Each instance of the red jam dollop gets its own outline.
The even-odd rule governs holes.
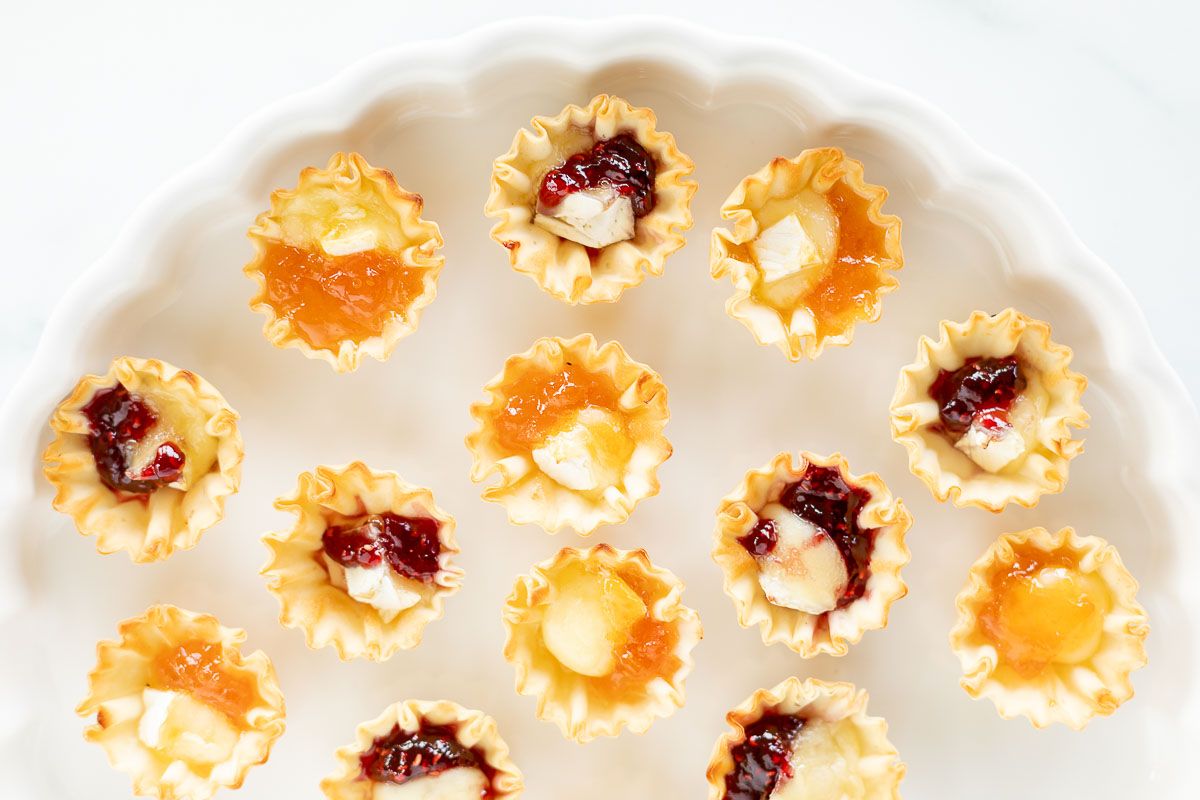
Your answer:
[[[346,567],[373,567],[385,561],[393,571],[405,577],[429,583],[440,569],[439,560],[442,548],[439,536],[439,523],[432,518],[400,516],[389,512],[369,516],[359,524],[328,527],[322,537],[324,552],[337,563]]]
[[[730,752],[735,767],[725,778],[725,800],[767,800],[781,778],[792,778],[790,759],[794,740],[804,724],[804,720],[793,715],[767,714],[746,728],[744,741],[732,747]]]
[[[491,770],[484,758],[460,742],[453,727],[422,724],[419,732],[407,731],[395,726],[390,733],[375,740],[370,748],[359,757],[363,776],[374,782],[400,784],[425,776],[435,776],[452,768],[469,767],[480,769],[488,779],[488,787],[480,796],[485,799],[491,796]]]
[[[148,494],[182,476],[185,457],[180,447],[169,442],[159,445],[152,461],[137,474],[130,473],[130,461],[139,442],[151,431],[158,421],[157,415],[141,398],[130,393],[119,381],[114,387],[98,390],[81,410],[89,424],[89,443],[101,482],[111,490],[132,494]]]
[[[837,604],[840,609],[864,595],[870,573],[870,557],[876,530],[860,528],[857,520],[860,507],[870,500],[870,494],[861,488],[850,486],[837,468],[809,465],[801,479],[785,486],[778,502],[794,514],[827,533],[837,546],[846,566],[849,582]],[[737,540],[751,555],[762,556],[769,554],[777,544],[777,532],[772,520],[760,520],[749,533]]]
[[[641,217],[653,210],[655,203],[654,189],[656,169],[655,161],[631,134],[621,134],[616,137],[599,142],[590,150],[573,155],[561,166],[547,173],[542,182],[539,192],[540,205],[547,208],[556,207],[568,194],[602,187],[611,187],[619,196],[631,198],[635,217]]]
[[[1025,380],[1019,363],[1015,355],[1002,358],[970,358],[956,371],[941,370],[930,387],[929,394],[939,405],[939,415],[946,430],[955,435],[962,435],[976,417],[983,415],[995,425],[1001,424],[1019,393],[1025,388]]]

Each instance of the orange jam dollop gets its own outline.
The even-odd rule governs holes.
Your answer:
[[[622,416],[617,412],[620,393],[612,379],[608,375],[592,373],[568,362],[559,370],[530,369],[506,386],[507,401],[495,418],[495,427],[499,444],[506,449],[516,452],[527,452],[541,445],[547,437],[571,422],[577,413],[588,408],[598,408]]]
[[[223,713],[235,723],[243,724],[246,714],[259,701],[254,679],[248,674],[231,670],[227,667],[221,644],[199,640],[187,640],[162,651],[153,662],[151,667],[150,682],[157,688],[185,693],[197,700]]]
[[[625,697],[643,692],[649,682],[656,678],[672,676],[683,664],[675,652],[679,639],[678,625],[652,617],[650,609],[665,593],[664,587],[638,571],[624,568],[618,572],[618,577],[643,600],[648,610],[646,614],[631,626],[627,640],[616,649],[615,666],[611,674],[591,679],[598,692],[613,697]]]
[[[381,250],[371,250],[340,256],[330,256],[323,253],[278,242],[268,244],[261,260],[261,270],[265,279],[264,299],[273,307],[277,316],[290,320],[298,335],[313,348],[336,350],[343,339],[358,342],[380,334],[395,314],[403,312],[422,291],[423,270],[405,264],[397,255]]]
[[[879,265],[884,256],[884,229],[871,223],[868,217],[869,201],[838,180],[825,196],[838,219],[838,236],[837,253],[829,271],[816,284],[809,288],[801,302],[811,308],[816,324],[817,340],[842,334],[852,323],[867,319],[874,314],[879,304],[878,291],[884,282],[884,271]]]
[[[1096,650],[1102,635],[1104,619],[1111,606],[1106,584],[1097,576],[1081,572],[1075,556],[1063,551],[1049,553],[1027,546],[1016,549],[1013,563],[999,568],[991,577],[991,597],[978,616],[985,638],[996,647],[1003,665],[1010,666],[1021,678],[1032,679],[1053,663],[1077,663],[1086,659]]]

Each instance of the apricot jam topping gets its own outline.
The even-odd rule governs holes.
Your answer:
[[[630,134],[622,134],[610,139],[599,142],[590,150],[573,155],[561,166],[548,172],[541,183],[538,196],[541,207],[554,208],[570,193],[609,186],[620,196],[630,198],[635,217],[641,217],[653,210],[655,203],[654,189],[656,170],[655,162],[648,152]]]
[[[794,715],[768,714],[745,728],[745,737],[742,742],[733,746],[729,751],[735,766],[725,777],[725,800],[768,800],[780,780],[792,777],[791,756],[794,741],[805,723],[803,719]]]
[[[945,430],[959,436],[968,429],[975,418],[983,416],[984,424],[998,425],[1005,419],[1018,395],[1025,387],[1026,381],[1019,363],[1015,355],[1002,358],[969,358],[960,369],[952,371],[941,370],[929,388],[929,396],[939,404],[939,415]]]
[[[418,731],[403,730],[397,725],[386,735],[375,740],[370,748],[359,757],[363,777],[374,782],[400,784],[425,776],[436,776],[450,769],[466,767],[480,770],[487,779],[487,787],[479,797],[488,798],[492,796],[492,770],[483,755],[473,748],[468,748],[458,740],[454,727],[422,723]]]
[[[359,342],[380,334],[395,314],[403,312],[422,291],[423,270],[405,264],[398,255],[377,249],[337,256],[278,242],[270,242],[262,258],[262,270],[265,280],[265,299],[280,317],[290,320],[300,337],[314,349],[336,349],[342,340]]]
[[[170,441],[159,444],[148,464],[135,470],[131,462],[138,445],[158,423],[158,417],[144,399],[131,393],[119,381],[115,386],[97,391],[81,410],[89,424],[89,444],[101,482],[111,490],[123,493],[145,495],[179,479],[183,472],[185,456],[180,446]]]
[[[1102,636],[1104,619],[1112,605],[1106,585],[1097,576],[1080,572],[1076,558],[1064,551],[1049,553],[1027,546],[1016,550],[1012,563],[1001,567],[990,577],[991,597],[978,616],[982,633],[996,647],[1002,664],[1011,667],[1021,678],[1032,679],[1050,665],[1057,663],[1069,664],[1084,661],[1094,653]]]
[[[817,341],[842,334],[857,321],[869,319],[876,313],[879,303],[878,292],[886,280],[881,264],[885,256],[885,230],[871,222],[868,216],[870,201],[852,190],[843,181],[837,181],[824,196],[837,222],[837,245],[833,258],[816,281],[805,284],[798,294],[755,288],[759,299],[775,307],[786,305],[785,311],[790,312],[792,308],[807,307],[813,316]],[[754,260],[748,249],[744,249],[740,258]]]
[[[609,412],[612,418],[624,417],[618,410],[619,391],[609,376],[591,373],[567,362],[560,370],[554,372],[531,368],[506,387],[508,400],[495,419],[495,427],[499,444],[514,453],[528,452],[542,444],[546,438],[570,423],[580,411],[591,407]],[[625,438],[622,431],[613,431],[621,439]]]
[[[661,587],[639,572],[631,569],[618,570],[614,577],[622,582],[640,598],[646,609],[642,617],[629,626],[627,637],[614,651],[615,666],[608,675],[592,679],[594,687],[600,692],[611,697],[625,697],[643,691],[648,683],[656,678],[670,676],[683,665],[675,652],[679,639],[678,627],[669,622],[653,618],[650,609],[663,593]]]
[[[810,464],[801,478],[783,487],[778,502],[794,514],[827,533],[837,546],[845,564],[849,581],[838,602],[839,609],[863,596],[870,576],[870,558],[877,529],[864,529],[859,526],[858,517],[861,507],[871,499],[868,491],[849,485],[838,468]],[[774,522],[768,519],[759,521],[739,542],[751,555],[762,556],[771,552],[778,541]]]
[[[259,701],[253,677],[228,668],[221,644],[198,640],[188,640],[162,651],[152,662],[149,680],[154,687],[188,694],[193,698],[223,713],[235,724],[244,725],[246,713]]]
[[[440,570],[439,557],[443,549],[439,537],[439,523],[434,519],[423,517],[406,517],[388,512],[369,516],[359,523],[327,528],[322,537],[323,552],[343,567],[373,567],[385,561],[394,572],[405,577],[429,583]]]

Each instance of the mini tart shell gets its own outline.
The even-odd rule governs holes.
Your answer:
[[[975,506],[997,513],[1011,502],[1027,508],[1036,506],[1041,494],[1062,492],[1068,479],[1069,461],[1083,451],[1083,440],[1072,439],[1072,428],[1087,428],[1089,416],[1079,401],[1088,383],[1085,377],[1070,370],[1071,348],[1051,342],[1051,327],[1010,307],[994,315],[976,310],[964,323],[941,322],[938,342],[924,336],[919,340],[916,361],[902,369],[890,408],[892,438],[907,448],[910,471],[923,481],[940,503],[950,499],[957,507]],[[1036,369],[1048,398],[1047,412],[1037,427],[1038,449],[1027,454],[1016,472],[990,473],[976,465],[937,429],[940,420],[938,403],[928,393],[940,370],[957,370],[970,357],[1006,357],[1015,354],[1026,368]]]
[[[603,524],[614,524],[626,521],[637,503],[658,493],[660,486],[656,469],[672,455],[672,446],[662,432],[669,418],[666,387],[660,376],[647,366],[632,360],[620,344],[614,341],[599,346],[591,333],[568,339],[553,337],[539,339],[527,352],[507,358],[501,373],[484,386],[487,400],[471,405],[471,415],[481,426],[465,438],[473,457],[471,480],[480,483],[496,472],[501,478],[498,484],[483,489],[484,499],[504,504],[510,521],[515,524],[536,524],[553,534],[565,525],[586,536]],[[494,429],[494,420],[507,403],[507,386],[529,369],[557,371],[569,362],[595,374],[609,375],[620,393],[617,410],[624,414],[634,446],[620,485],[600,492],[583,492],[567,489],[542,472],[529,454],[511,452],[500,444]]]
[[[1027,717],[1033,726],[1040,729],[1057,722],[1079,731],[1095,716],[1108,716],[1134,695],[1130,674],[1147,663],[1144,643],[1149,631],[1148,615],[1136,600],[1137,582],[1125,568],[1115,548],[1100,537],[1080,536],[1069,526],[1054,533],[1040,527],[1000,536],[970,569],[966,585],[956,598],[957,622],[950,634],[950,645],[962,664],[963,676],[959,683],[972,698],[991,698],[1000,716],[1007,719],[1020,715]],[[979,629],[977,617],[992,595],[991,578],[994,570],[1012,563],[1015,547],[1030,546],[1047,553],[1066,551],[1078,559],[1079,570],[1099,576],[1109,589],[1112,606],[1104,621],[1102,639],[1089,661],[1076,664],[1052,664],[1032,680],[1023,678],[1001,663],[999,653]]]
[[[495,720],[480,711],[468,709],[449,701],[406,700],[389,706],[380,716],[357,727],[353,744],[338,748],[335,752],[335,770],[321,781],[320,788],[329,800],[372,800],[374,783],[362,778],[360,756],[371,748],[375,740],[389,734],[397,725],[403,730],[415,732],[419,730],[422,722],[455,726],[457,738],[464,746],[481,751],[488,766],[493,770],[490,800],[513,800],[521,795],[524,788],[522,774],[509,756],[509,747],[499,734]]]
[[[400,339],[417,330],[420,312],[436,298],[437,280],[446,259],[437,252],[444,243],[438,224],[422,219],[423,197],[400,186],[391,171],[371,166],[360,154],[339,152],[332,156],[325,168],[307,167],[301,172],[295,189],[279,189],[271,192],[270,209],[260,214],[248,232],[256,253],[244,269],[245,274],[255,280],[258,288],[250,303],[251,310],[265,314],[264,335],[275,348],[298,348],[306,357],[327,361],[339,374],[356,370],[365,355],[386,361]],[[269,244],[278,242],[307,249],[319,248],[318,239],[340,223],[333,215],[359,200],[374,205],[373,229],[378,237],[378,248],[397,255],[409,267],[424,269],[421,291],[402,309],[397,309],[380,334],[358,341],[343,338],[336,348],[315,348],[302,338],[289,319],[279,316],[267,298],[263,264]]]
[[[532,278],[546,293],[574,305],[616,301],[625,289],[639,285],[647,275],[661,276],[668,256],[685,245],[684,233],[694,224],[689,205],[698,185],[689,179],[695,164],[677,148],[673,135],[656,129],[656,117],[650,109],[634,107],[619,97],[601,94],[584,107],[569,105],[554,117],[533,117],[529,128],[518,131],[508,152],[494,161],[490,194],[485,206],[485,214],[498,220],[491,231],[492,238],[507,249],[513,269]],[[540,185],[546,173],[562,164],[567,158],[623,133],[630,133],[656,161],[655,204],[653,210],[635,221],[635,238],[604,247],[593,255],[582,245],[546,231],[534,222]]]
[[[880,210],[889,193],[884,187],[866,183],[863,176],[863,165],[834,147],[806,150],[792,159],[778,157],[756,172],[744,178],[725,201],[720,210],[722,218],[732,223],[732,229],[715,228],[712,234],[710,256],[712,278],[719,280],[728,275],[735,290],[726,303],[726,313],[746,326],[759,344],[766,346],[775,345],[793,362],[818,357],[827,345],[850,345],[853,339],[855,322],[849,323],[839,335],[820,336],[809,326],[794,326],[791,320],[783,320],[776,308],[755,297],[754,290],[761,280],[761,270],[744,251],[761,233],[756,213],[772,200],[792,197],[809,188],[824,196],[839,180],[854,193],[868,200],[867,222],[883,231],[883,251],[877,262],[881,270],[881,283],[873,293],[866,322],[876,322],[882,311],[882,296],[898,288],[899,282],[892,272],[903,267],[900,218]]]
[[[239,788],[250,768],[267,760],[274,741],[282,735],[285,727],[285,706],[271,662],[261,650],[242,657],[238,646],[247,638],[245,630],[222,627],[214,616],[190,612],[171,605],[154,605],[139,617],[124,620],[118,627],[119,641],[101,641],[97,647],[97,665],[89,675],[89,696],[75,709],[80,716],[96,716],[96,723],[84,729],[84,739],[101,745],[112,767],[131,775],[134,794],[170,800],[208,800],[219,788]],[[241,672],[253,675],[260,703],[249,710],[233,757],[213,766],[207,777],[176,767],[164,756],[145,746],[138,737],[137,726],[144,708],[141,698],[151,664],[163,649],[192,639],[221,644],[226,661]]]
[[[862,754],[859,760],[857,775],[862,785],[860,797],[881,800],[885,798],[899,798],[899,785],[907,770],[887,737],[887,723],[883,718],[866,716],[867,692],[844,682],[831,683],[812,678],[802,681],[795,677],[791,677],[771,689],[760,689],[727,714],[726,718],[733,731],[720,736],[706,771],[710,800],[724,800],[726,792],[725,779],[734,769],[731,748],[745,741],[745,729],[769,713],[800,716],[833,722],[850,719],[857,731]]]
[[[537,697],[537,718],[555,723],[567,738],[582,744],[601,736],[617,736],[625,725],[632,733],[645,733],[656,719],[669,716],[685,703],[685,681],[694,664],[691,651],[704,635],[698,614],[680,601],[684,585],[673,573],[652,564],[645,550],[617,550],[604,543],[585,549],[563,548],[554,556],[532,567],[531,573],[518,578],[502,612],[507,636],[503,654],[516,670],[516,692]],[[570,563],[596,561],[609,568],[631,567],[667,589],[665,596],[648,606],[652,618],[677,625],[678,641],[673,654],[681,662],[675,673],[649,681],[644,696],[626,702],[595,694],[589,686],[590,679],[563,666],[546,647],[542,638],[542,619],[551,591],[553,573]]]
[[[55,436],[43,454],[43,472],[55,489],[53,508],[72,517],[80,534],[95,537],[99,554],[126,551],[136,564],[164,560],[176,550],[195,547],[204,531],[223,519],[225,499],[239,488],[244,448],[237,424],[238,415],[212,385],[198,375],[158,360],[124,356],[115,358],[105,376],[85,375],[54,411],[49,424]],[[121,499],[101,481],[89,443],[90,424],[82,411],[97,391],[113,387],[119,381],[134,395],[168,395],[204,417],[204,431],[217,440],[216,457],[211,469],[185,490],[164,486],[140,499]]]
[[[405,482],[397,473],[375,470],[358,461],[341,467],[320,466],[299,476],[297,488],[291,495],[277,499],[275,508],[296,514],[296,522],[290,530],[266,533],[263,537],[271,558],[261,571],[268,588],[280,604],[280,623],[302,629],[309,648],[333,646],[342,661],[362,657],[382,662],[400,649],[411,649],[420,643],[426,625],[442,617],[444,598],[460,589],[463,572],[451,562],[459,550],[455,540],[455,519],[437,506],[430,491]],[[439,572],[423,592],[421,602],[385,622],[375,607],[359,602],[333,584],[321,557],[323,550],[322,537],[327,527],[359,517],[388,512],[406,516],[426,516],[439,522]]]
[[[900,572],[911,558],[904,538],[913,521],[901,500],[895,499],[878,474],[853,475],[844,457],[837,453],[826,457],[803,451],[797,457],[783,451],[763,467],[749,471],[735,491],[723,499],[719,507],[712,556],[723,573],[724,590],[733,600],[740,625],[746,628],[758,623],[765,644],[781,642],[805,658],[825,652],[839,657],[847,653],[850,645],[859,641],[865,631],[886,627],[891,604],[908,594]],[[859,510],[860,526],[877,530],[870,557],[870,575],[864,595],[845,606],[817,616],[769,602],[760,584],[758,562],[737,540],[748,533],[758,521],[758,512],[776,497],[783,486],[801,479],[809,465],[837,468],[849,484],[870,492],[871,500]]]

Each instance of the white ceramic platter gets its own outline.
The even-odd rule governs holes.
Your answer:
[[[1020,174],[977,149],[945,118],[921,103],[792,46],[716,35],[673,23],[642,19],[603,23],[516,22],[371,57],[327,85],[273,106],[245,124],[213,155],[147,201],[106,257],[65,294],[29,372],[5,406],[0,579],[3,760],[0,793],[4,798],[117,798],[129,795],[128,779],[109,769],[99,748],[84,744],[73,708],[83,695],[97,640],[113,636],[117,622],[161,601],[215,614],[273,657],[287,698],[289,727],[266,765],[253,769],[239,797],[309,798],[356,725],[400,698],[449,698],[494,714],[527,778],[528,798],[698,798],[705,794],[704,769],[727,710],[754,690],[794,674],[852,681],[867,689],[908,767],[907,797],[1195,797],[1197,728],[1198,552],[1200,423],[1180,384],[1158,352],[1132,299],[1112,273],[1076,240],[1049,201]],[[534,716],[534,700],[513,693],[513,672],[501,656],[500,607],[516,575],[578,537],[510,526],[468,479],[468,407],[505,358],[541,336],[585,332],[622,341],[634,357],[660,370],[671,392],[673,458],[662,468],[663,493],[587,541],[642,548],[688,582],[684,600],[700,612],[706,630],[683,710],[639,735],[575,746]],[[650,107],[697,165],[696,227],[661,279],[650,279],[615,305],[571,309],[511,270],[482,213],[491,163],[530,118],[604,91]],[[745,472],[781,449],[845,452],[856,471],[879,471],[915,514],[908,596],[894,607],[889,629],[869,633],[846,657],[805,660],[740,628],[708,554],[715,506]],[[388,363],[368,362],[352,376],[267,344],[247,303],[253,285],[240,272],[251,251],[244,232],[271,192],[339,149],[356,149],[426,198],[426,215],[442,225],[447,260],[437,299]],[[115,354],[154,356],[199,371],[242,413],[247,454],[242,490],[198,547],[155,565],[134,566],[122,555],[100,557],[51,506],[39,465],[49,412],[83,372],[102,372]],[[999,719],[989,702],[968,699],[947,642],[955,596],[971,563],[1001,531],[1069,525],[1117,544],[1151,614],[1150,666],[1135,676],[1136,698],[1080,734]],[[887,407],[898,371],[939,321],[1012,304],[1051,323],[1092,383],[1085,398],[1093,423],[1065,494],[997,516],[935,504],[888,435]],[[259,534],[290,522],[271,505],[303,469],[360,458],[433,488],[440,504],[457,517],[466,582],[419,648],[382,663],[340,663],[331,651],[307,651],[301,633],[278,626],[276,605],[256,572],[266,557]],[[791,364],[722,313],[729,287],[708,278],[708,237],[723,198],[741,178],[771,158],[819,145],[839,145],[866,164],[867,178],[892,190],[886,209],[903,217],[906,266],[878,324],[859,327],[853,347],[830,349],[814,363]]]

